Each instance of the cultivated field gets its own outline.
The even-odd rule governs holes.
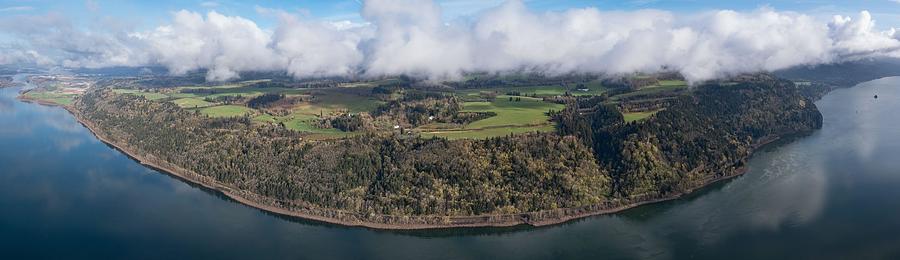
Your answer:
[[[262,84],[269,80],[244,81],[214,86],[183,86],[150,90],[114,89],[115,93],[141,96],[149,100],[173,103],[184,109],[194,110],[211,117],[237,117],[248,116],[255,122],[262,124],[277,124],[299,132],[306,133],[306,138],[319,140],[340,138],[361,134],[361,132],[345,132],[330,127],[325,118],[330,116],[372,112],[385,103],[385,96],[377,97],[372,93],[374,86],[402,83],[397,79],[382,79],[375,81],[349,83],[330,88],[291,88],[276,84]],[[598,80],[580,83],[454,90],[450,89],[438,90],[444,93],[457,96],[464,100],[462,112],[490,112],[496,115],[463,125],[443,123],[433,123],[415,128],[410,132],[426,137],[441,137],[451,139],[473,138],[478,139],[532,132],[546,132],[555,130],[555,124],[549,120],[548,112],[563,110],[565,105],[543,101],[543,97],[600,95],[610,91]],[[608,103],[614,104],[638,98],[647,100],[647,95],[653,96],[675,94],[688,88],[686,82],[678,80],[663,80],[656,84],[610,97]],[[26,94],[34,98],[65,105],[72,102],[73,95],[47,91]],[[248,100],[266,94],[282,94],[284,102],[278,102],[266,107],[250,108],[247,104]],[[640,121],[653,115],[658,111],[623,113],[626,122]],[[375,131],[394,131],[394,126],[378,121]],[[388,95],[388,100],[402,97],[398,94]],[[484,96],[496,96],[493,100]]]
[[[211,117],[236,117],[248,115],[252,114],[254,110],[243,106],[231,105],[222,105],[218,106],[214,106],[201,109],[199,111],[204,114]]]
[[[553,126],[547,114],[551,110],[562,110],[565,105],[545,102],[538,98],[524,97],[517,97],[502,95],[490,102],[465,102],[463,112],[494,112],[496,116],[483,119],[455,129],[436,129],[426,126],[419,129],[423,136],[429,136],[446,137],[451,139],[468,138],[483,138],[520,133],[542,131],[553,131]]]
[[[638,112],[624,113],[623,115],[625,123],[626,122],[632,122],[642,120],[656,114],[657,113],[662,110],[656,110],[654,111]]]
[[[180,98],[182,99],[178,99],[171,101],[174,103],[179,106],[183,108],[200,108],[212,106],[215,104],[200,99],[194,98]]]

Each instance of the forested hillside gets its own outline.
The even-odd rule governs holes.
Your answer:
[[[139,96],[119,95],[103,89],[85,94],[74,106],[81,116],[96,125],[113,140],[238,189],[281,200],[298,200],[319,206],[355,212],[400,215],[464,215],[523,212],[588,205],[603,201],[609,193],[608,174],[597,166],[590,151],[574,137],[562,137],[552,134],[532,134],[483,140],[455,140],[410,138],[393,135],[368,135],[328,142],[304,142],[296,132],[279,127],[253,124],[246,118],[214,119],[183,110],[174,104],[149,101]]]
[[[662,193],[681,192],[731,173],[741,167],[755,146],[783,136],[806,133],[821,127],[822,117],[810,97],[806,96],[804,88],[788,81],[764,77],[753,81],[724,86],[716,84],[700,86],[690,95],[681,96],[667,108],[648,120],[626,124],[614,106],[604,105],[600,96],[584,99],[570,105],[556,116],[560,135],[576,135],[587,145],[592,147],[597,160],[611,175],[613,196],[629,196]]]
[[[775,72],[776,76],[792,80],[801,80],[821,83],[838,87],[850,87],[860,83],[885,77],[900,76],[900,59],[892,58],[880,58],[876,59],[866,59],[850,62],[818,65],[814,66],[799,66]]]
[[[141,96],[119,94],[105,89],[94,89],[81,97],[71,106],[75,112],[108,139],[146,156],[151,156],[212,179],[231,188],[277,201],[274,205],[300,204],[369,216],[375,214],[398,216],[463,216],[520,213],[566,208],[580,208],[616,202],[636,202],[679,194],[723,177],[735,174],[756,146],[781,136],[806,133],[820,127],[822,119],[811,98],[803,95],[803,89],[790,82],[765,77],[760,80],[725,86],[715,85],[699,86],[688,94],[680,95],[665,109],[644,120],[626,123],[621,113],[601,96],[578,98],[553,116],[558,122],[558,133],[530,133],[478,140],[472,139],[449,140],[396,134],[371,133],[338,140],[322,141],[304,140],[301,134],[278,125],[255,124],[248,117],[212,118],[167,102],[152,102]],[[408,113],[418,108],[388,103],[383,113]],[[421,118],[406,116],[412,122]],[[367,221],[379,222],[370,216]]]

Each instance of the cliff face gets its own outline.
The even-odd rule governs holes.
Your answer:
[[[616,196],[629,197],[653,194],[680,193],[733,173],[740,168],[756,146],[783,136],[807,133],[822,127],[822,118],[811,97],[805,96],[803,87],[787,81],[769,78],[727,86],[715,85],[698,86],[690,96],[681,96],[666,109],[655,116],[641,122],[624,123],[613,107],[593,104],[589,101],[574,105],[582,108],[580,112],[572,107],[559,115],[561,133],[577,136],[593,149],[598,162],[610,172],[613,185],[611,189]],[[591,107],[590,112],[585,111],[583,107]]]
[[[718,179],[736,175],[756,146],[782,136],[806,133],[821,127],[822,118],[811,99],[803,94],[803,89],[787,81],[765,79],[728,86],[711,85],[698,87],[688,95],[678,96],[666,109],[643,121],[626,123],[616,108],[597,99],[580,101],[554,116],[559,120],[559,134],[528,134],[481,140],[446,140],[370,134],[338,141],[302,142],[298,133],[276,126],[253,124],[249,118],[214,119],[164,103],[102,90],[90,91],[74,103],[72,109],[112,142],[123,144],[142,157],[158,160],[219,184],[251,201],[270,207],[349,222],[454,226],[458,219],[467,225],[494,223],[550,223],[679,195]]]

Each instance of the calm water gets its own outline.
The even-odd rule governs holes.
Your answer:
[[[900,258],[900,101],[900,77],[866,83],[851,89],[835,91],[817,103],[826,118],[823,130],[757,154],[745,176],[707,189],[685,199],[638,208],[619,214],[600,216],[551,227],[394,232],[336,226],[269,215],[142,166],[96,140],[64,110],[15,101],[16,89],[0,89],[0,258],[215,258],[294,259],[317,258],[444,259],[555,258],[670,259],[773,258]]]

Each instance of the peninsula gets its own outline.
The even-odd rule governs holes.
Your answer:
[[[675,198],[716,181],[740,175],[746,161],[756,148],[785,136],[806,134],[821,127],[822,117],[812,102],[829,88],[815,84],[798,84],[761,73],[688,87],[678,76],[659,74],[613,79],[587,76],[529,77],[482,76],[435,86],[404,77],[361,82],[307,82],[300,85],[268,80],[254,80],[214,86],[152,87],[138,81],[113,81],[67,93],[45,88],[23,94],[22,99],[62,105],[101,140],[153,168],[218,191],[238,202],[270,212],[343,225],[388,229],[408,229],[555,224],[581,217],[614,212],[640,205]]]

